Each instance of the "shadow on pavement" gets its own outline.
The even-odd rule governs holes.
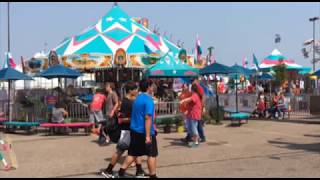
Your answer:
[[[267,142],[271,143],[269,144],[280,145],[276,147],[291,149],[289,150],[302,150],[311,152],[315,152],[319,153],[320,151],[320,143],[303,144],[292,143],[288,142],[280,141],[271,140]]]
[[[310,134],[306,134],[303,136],[310,137],[320,137],[320,135],[314,135]]]
[[[170,140],[170,145],[163,146],[163,148],[170,147],[170,146],[174,146],[187,147],[187,144],[181,141],[181,138],[164,138],[164,140]]]
[[[293,119],[251,119],[251,121],[270,121],[274,122],[287,123],[304,124],[320,124],[320,123],[319,119],[316,118],[312,120],[304,118],[299,119],[301,120]]]

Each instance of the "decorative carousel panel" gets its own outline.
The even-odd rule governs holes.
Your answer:
[[[31,59],[25,62],[24,63],[25,72],[29,74],[35,74],[41,72],[43,70],[48,69],[49,65],[49,60],[47,59],[31,58]]]
[[[117,66],[126,66],[127,63],[126,52],[124,49],[121,48],[117,50],[115,55],[114,64]]]
[[[131,67],[135,67],[139,68],[144,67],[144,63],[141,62],[141,56],[137,55],[129,55],[129,60],[130,58],[129,65]]]
[[[105,68],[112,67],[112,56],[110,55],[102,55],[88,54],[84,54],[78,55],[74,54],[76,55],[64,56],[61,59],[61,60],[63,64],[67,67],[69,67],[81,70],[88,70],[98,68]]]

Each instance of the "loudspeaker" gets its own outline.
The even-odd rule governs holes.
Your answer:
[[[131,69],[127,68],[121,68],[123,69],[119,69],[119,80],[120,82],[124,82],[131,81],[132,79],[132,69],[130,68]]]
[[[96,82],[103,82],[102,77],[102,73],[104,72],[100,70],[99,71],[95,71],[95,76]]]
[[[137,82],[141,80],[140,75],[141,70],[133,69],[133,81]]]
[[[117,69],[115,68],[111,68],[113,69],[109,69],[105,70],[104,77],[104,82],[117,82]]]

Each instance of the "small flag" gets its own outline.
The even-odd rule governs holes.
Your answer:
[[[200,40],[197,34],[196,43],[196,52],[197,60],[199,63],[201,59],[202,51],[200,41]]]
[[[4,63],[3,68],[7,68],[10,67],[14,69],[15,67],[16,69],[16,65],[12,56],[10,52],[6,52],[5,55],[6,53],[5,57],[6,55],[6,61]]]
[[[256,69],[259,70],[260,70],[258,61],[254,54],[253,55],[253,64],[254,64]]]
[[[275,39],[275,43],[280,43],[281,39],[280,35],[278,34],[274,35],[276,36]]]
[[[244,57],[244,58],[242,62],[243,67],[246,68],[247,68],[248,63],[247,58],[248,57]]]

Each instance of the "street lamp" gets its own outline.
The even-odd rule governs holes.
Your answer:
[[[320,17],[312,17],[314,18],[309,18],[309,21],[312,22],[313,22],[313,61],[312,59],[313,67],[313,71],[315,71],[315,65],[316,61],[315,56],[315,21],[320,19],[318,18]]]

